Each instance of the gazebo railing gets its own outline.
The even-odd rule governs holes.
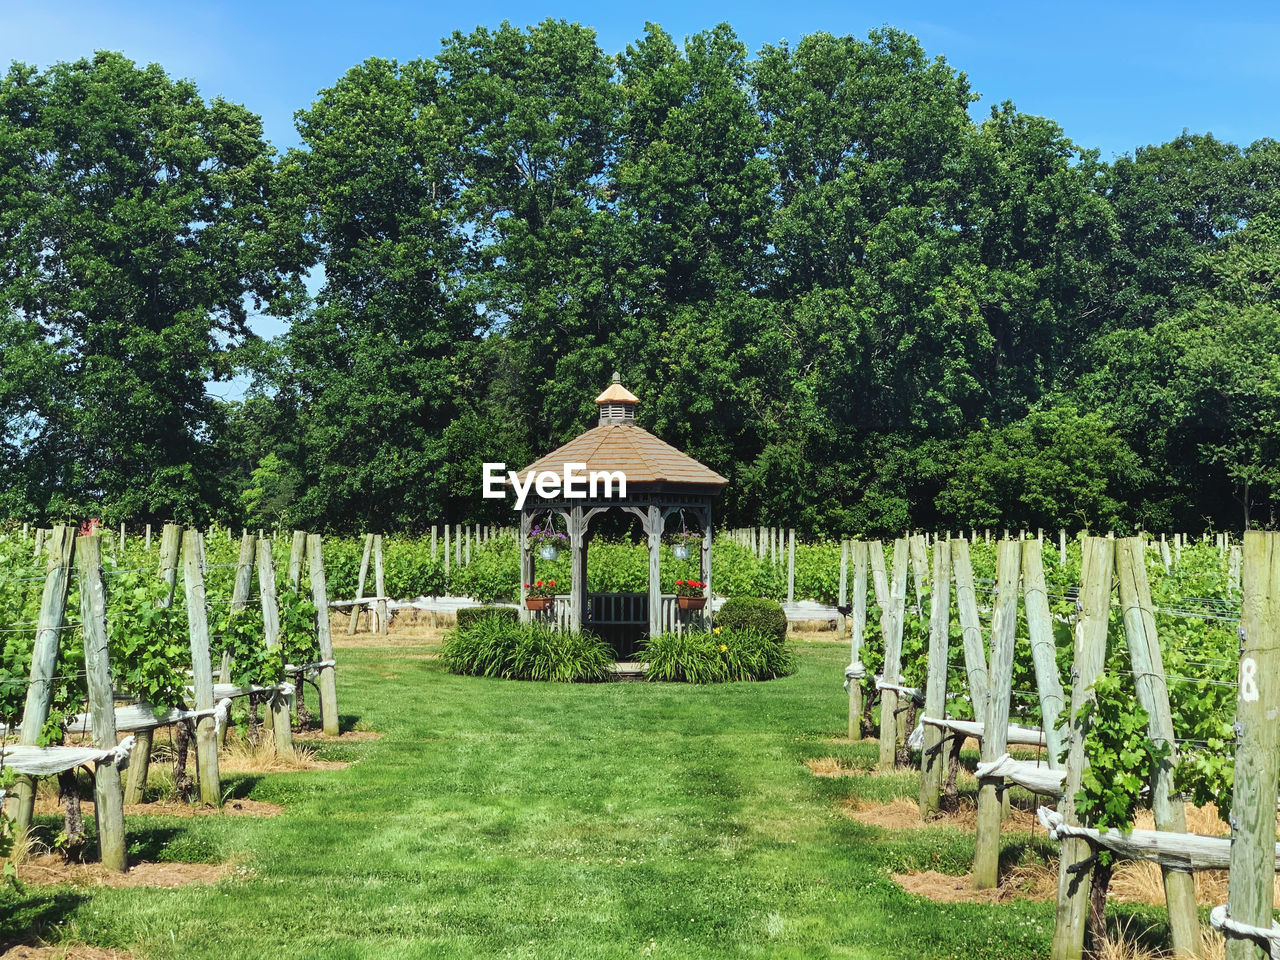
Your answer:
[[[648,627],[648,593],[592,593],[588,595],[588,614],[585,625],[590,629],[593,625],[603,628],[613,625],[644,625],[646,632]],[[659,623],[661,632],[683,633],[686,629],[700,627],[704,622],[705,612],[681,612],[676,594],[662,594]],[[545,610],[532,614],[533,619],[561,630],[569,630],[571,615],[570,595],[566,594],[555,595],[552,605]]]

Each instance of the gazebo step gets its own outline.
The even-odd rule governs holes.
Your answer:
[[[644,674],[647,667],[646,663],[620,661],[616,663],[612,669],[616,680],[625,681],[638,681],[643,680]]]

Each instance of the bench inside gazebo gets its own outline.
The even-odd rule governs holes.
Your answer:
[[[683,631],[696,622],[711,626],[712,566],[712,504],[728,482],[724,477],[638,426],[634,420],[638,398],[623,387],[616,372],[612,383],[596,400],[599,418],[596,426],[526,467],[520,474],[551,472],[563,475],[568,464],[581,474],[620,473],[626,477],[626,496],[606,496],[603,489],[586,498],[541,497],[532,488],[521,512],[521,614],[524,619],[538,618],[566,630],[591,630],[611,645],[619,659],[629,659],[649,635]],[[649,550],[648,592],[594,593],[587,592],[587,559],[593,519],[613,509],[638,517]],[[677,514],[683,522],[693,521],[701,531],[699,558],[706,605],[700,612],[681,610],[679,597],[661,583],[661,552],[668,523]],[[524,583],[536,583],[537,548],[528,537],[540,517],[562,517],[571,561],[570,592],[557,595],[546,611],[527,610]]]

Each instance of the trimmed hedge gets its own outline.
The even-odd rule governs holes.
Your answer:
[[[783,607],[773,600],[755,597],[730,597],[715,615],[715,623],[726,630],[737,631],[753,631],[763,636],[772,638],[780,643],[786,640],[788,622]]]
[[[496,619],[500,621],[513,624],[518,622],[518,609],[511,607],[491,605],[458,609],[456,614],[457,626],[460,631],[466,629],[485,619]]]
[[[570,682],[607,680],[611,678],[614,660],[610,648],[595,635],[555,630],[541,624],[512,622],[501,616],[480,617],[467,627],[458,629],[446,637],[441,656],[447,668],[457,674],[528,680]]]
[[[736,631],[718,627],[712,632],[665,633],[649,639],[637,656],[647,664],[645,680],[695,683],[699,684],[734,681],[766,680],[789,675],[795,671],[794,655],[786,644],[751,630]]]

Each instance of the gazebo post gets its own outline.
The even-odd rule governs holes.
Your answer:
[[[700,579],[705,582],[705,594],[708,599],[705,609],[704,618],[706,629],[710,630],[713,626],[712,592],[712,549],[713,535],[710,506],[703,509],[701,518],[703,530],[703,535],[701,545]]]
[[[585,526],[582,506],[576,504],[571,507],[566,516],[571,555],[570,571],[571,577],[569,607],[569,629],[573,632],[580,632],[583,624],[583,609],[585,594],[586,565],[585,560]]]
[[[660,579],[660,551],[663,532],[665,524],[662,509],[654,503],[648,507],[645,531],[648,535],[649,559],[649,625],[650,637],[657,637],[662,631],[662,587]]]

